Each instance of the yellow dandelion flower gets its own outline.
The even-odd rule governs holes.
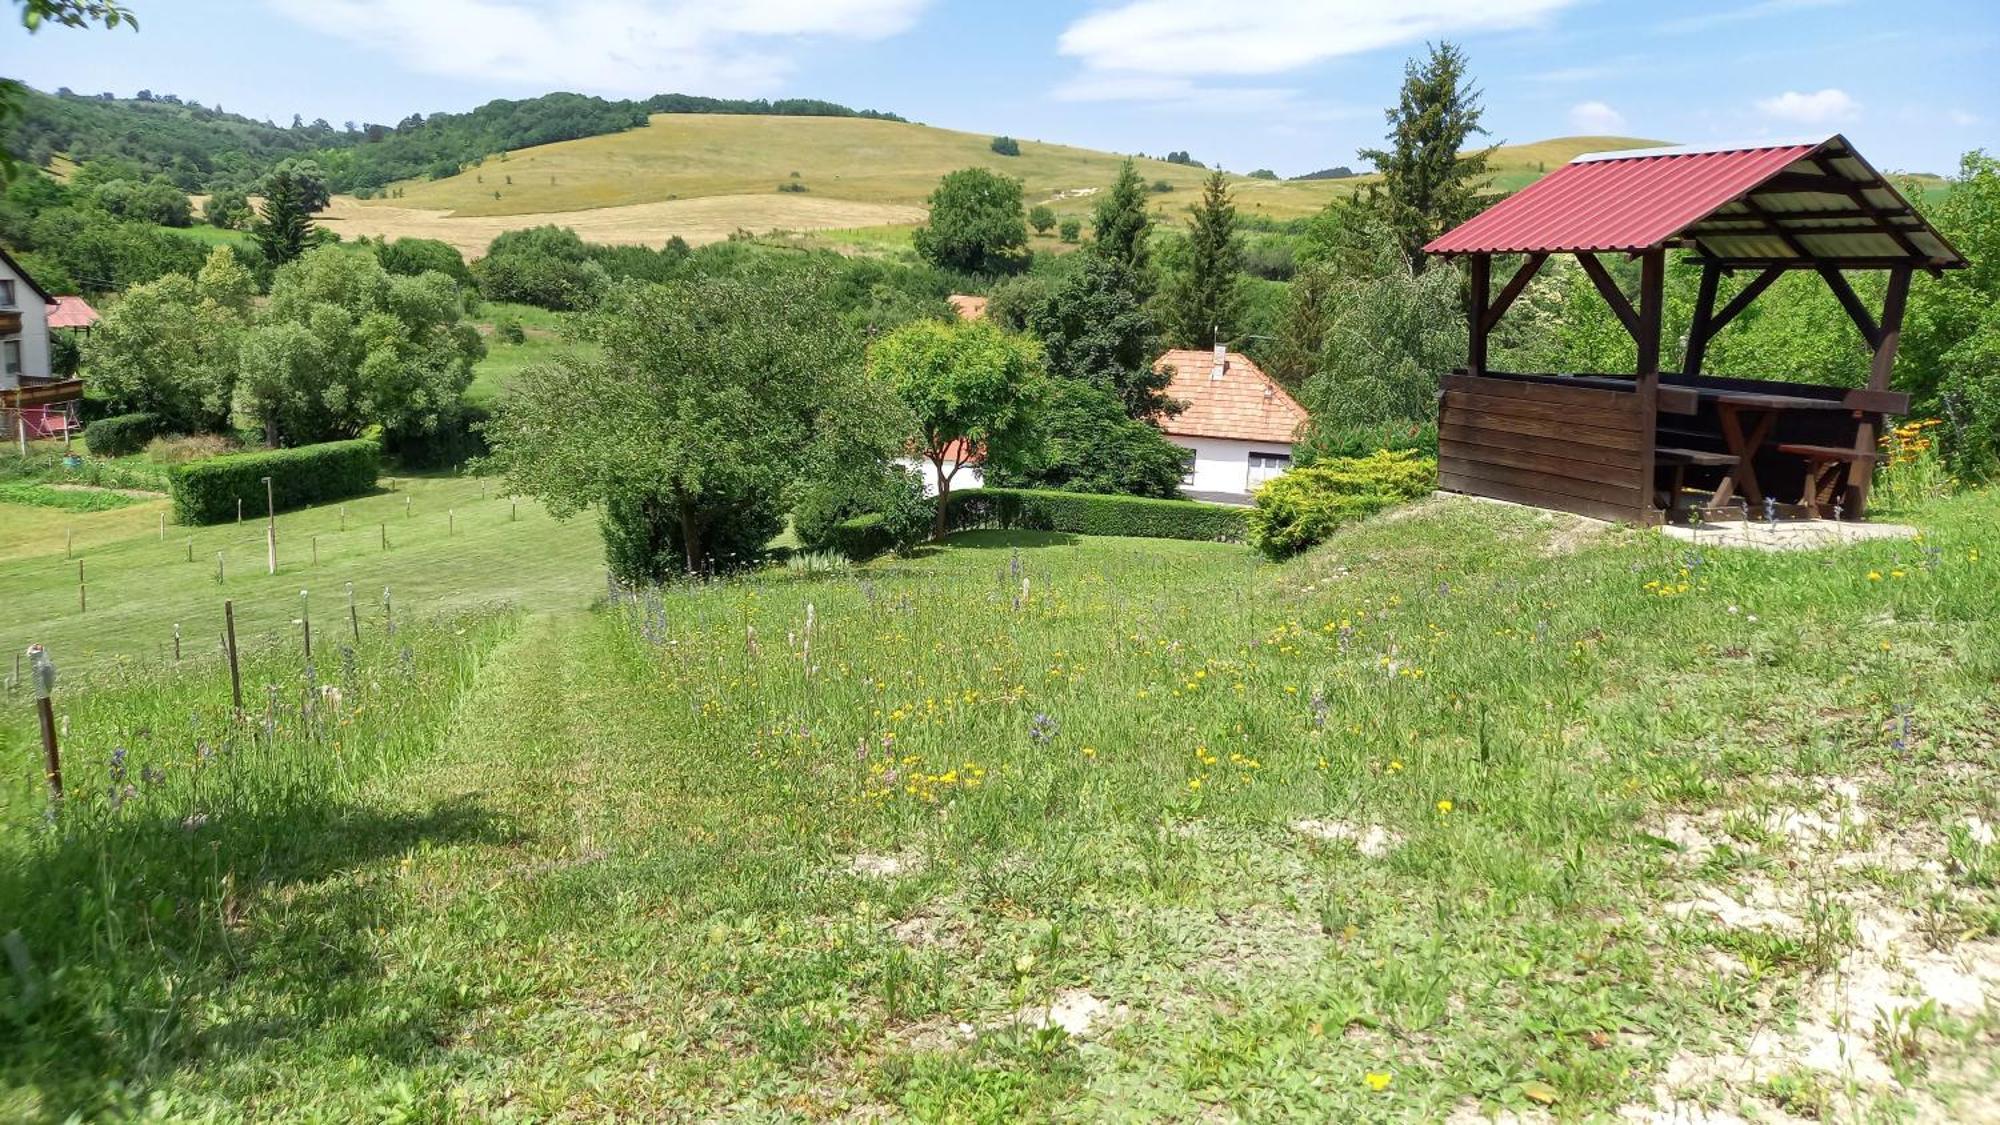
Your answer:
[[[1392,1083],[1393,1075],[1387,1072],[1370,1072],[1365,1075],[1365,1082],[1372,1091],[1380,1093],[1387,1090]]]
[[[1448,815],[1453,811],[1454,805],[1452,801],[1448,799],[1442,799],[1437,802],[1436,806],[1437,810],[1440,815]]]
[[[1202,779],[1198,777],[1189,779],[1187,783],[1187,788],[1191,791],[1198,791],[1202,785]]]
[[[1388,765],[1389,772],[1401,772],[1404,768],[1403,763],[1399,760],[1391,760]]]
[[[1882,581],[1881,572],[1870,570],[1867,575],[1867,579],[1872,582]]]

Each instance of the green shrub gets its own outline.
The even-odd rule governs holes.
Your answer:
[[[798,490],[792,509],[793,530],[805,552],[835,552],[859,562],[891,550],[905,552],[929,537],[935,513],[934,502],[926,495],[921,475],[905,467],[890,465],[880,474],[856,473],[815,481]]]
[[[108,417],[89,423],[85,431],[85,444],[91,455],[99,457],[117,457],[138,453],[161,432],[161,421],[156,414],[140,412]]]
[[[1416,451],[1435,459],[1438,449],[1437,425],[1434,419],[1423,421],[1388,421],[1312,430],[1295,449],[1299,465],[1308,465],[1332,458],[1363,458],[1380,451]]]
[[[228,455],[172,467],[168,478],[177,522],[190,525],[215,524],[235,518],[240,500],[244,510],[262,512],[265,501],[264,476],[272,478],[271,495],[279,511],[365,494],[375,487],[380,465],[380,445],[369,440],[351,440],[278,450]]]
[[[1325,540],[1340,526],[1433,491],[1436,486],[1436,463],[1415,451],[1381,451],[1367,457],[1334,458],[1292,470],[1266,483],[1258,491],[1248,518],[1249,541],[1273,559],[1288,557]]]
[[[948,501],[948,525],[954,529],[977,527],[1063,531],[1077,534],[1240,542],[1246,534],[1246,509],[1198,502],[1115,495],[1000,488],[955,490]]]

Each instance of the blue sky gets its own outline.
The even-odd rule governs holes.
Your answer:
[[[1355,161],[1355,149],[1378,142],[1404,59],[1430,39],[1452,38],[1469,51],[1495,139],[1518,142],[1576,133],[1618,133],[1694,143],[1845,132],[1881,167],[1948,172],[1967,148],[2000,148],[2000,3],[1995,0],[1668,0],[1108,0],[1087,4],[922,0],[131,0],[141,32],[49,29],[31,38],[10,20],[0,30],[0,71],[45,89],[172,93],[261,117],[383,121],[563,88],[618,97],[669,91],[727,96],[810,96],[884,109],[930,124],[1123,151],[1182,150],[1240,172],[1267,166],[1287,175]]]

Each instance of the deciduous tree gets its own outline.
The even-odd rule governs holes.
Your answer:
[[[933,537],[941,539],[946,529],[947,506],[952,481],[964,461],[947,462],[953,444],[996,465],[1015,460],[1026,441],[1042,389],[1040,350],[1031,339],[1010,334],[987,321],[960,322],[916,321],[895,329],[869,348],[868,371],[892,390],[913,415],[921,454],[932,463],[939,483]]]
[[[981,168],[967,168],[947,174],[929,198],[930,218],[913,236],[916,249],[923,257],[939,267],[977,273],[1010,273],[1023,263],[1027,241],[1021,182]]]

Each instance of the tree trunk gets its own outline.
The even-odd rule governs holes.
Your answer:
[[[278,446],[278,434],[274,408],[267,408],[264,425],[264,438],[267,448],[275,450]]]
[[[960,467],[956,464],[950,474],[945,474],[941,455],[932,458],[938,481],[938,493],[935,503],[935,511],[932,541],[937,542],[942,540],[947,533],[948,504],[951,481]]]
[[[676,499],[679,515],[687,570],[690,575],[701,575],[705,569],[705,558],[701,543],[699,522],[696,516],[695,506],[682,490],[676,489]]]

